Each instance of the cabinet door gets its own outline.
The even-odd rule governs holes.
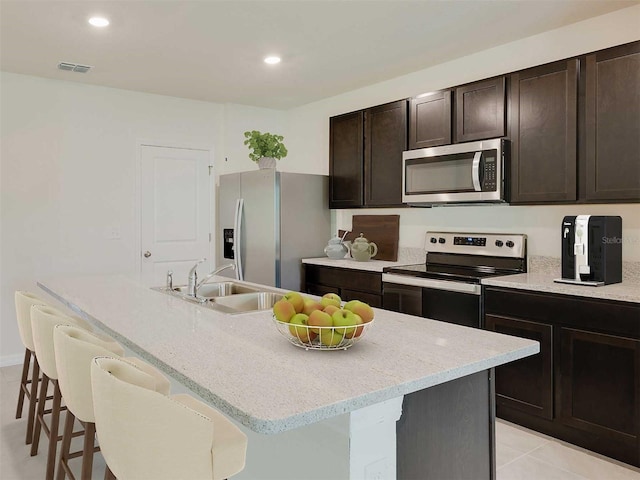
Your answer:
[[[502,316],[486,314],[485,319],[486,329],[501,333],[530,339],[540,342],[540,353],[497,367],[495,371],[496,379],[497,406],[516,409],[526,413],[551,420],[553,416],[553,347],[552,326],[545,324]]]
[[[417,286],[400,285],[391,283],[383,283],[383,309],[411,315],[422,316],[422,288]]]
[[[571,59],[519,72],[510,76],[510,104],[509,135],[512,141],[511,160],[511,203],[530,202],[564,202],[576,200],[577,169],[576,165],[577,147],[577,131],[578,59]]]
[[[462,142],[501,137],[505,135],[505,77],[499,77],[455,88],[456,108],[456,123],[455,142]]]
[[[363,152],[364,116],[363,110],[330,118],[330,195],[329,204],[330,208],[339,208],[358,207],[363,205]]]
[[[396,206],[402,204],[402,152],[407,149],[407,104],[406,99],[369,109],[365,111],[364,175],[365,181],[365,206]]]
[[[565,424],[588,433],[601,444],[599,451],[611,455],[605,450],[612,449],[618,453],[615,457],[631,463],[638,464],[640,453],[640,340],[597,333],[568,328],[561,328],[562,349],[561,368],[562,386],[560,420]]]
[[[410,100],[409,117],[409,149],[413,149],[450,144],[452,139],[451,130],[452,123],[451,116],[452,112],[451,107],[451,102],[452,90],[443,90],[437,92],[421,95]]]
[[[586,199],[597,201],[640,201],[640,41],[603,51],[586,56],[586,98],[585,102],[586,128]]]

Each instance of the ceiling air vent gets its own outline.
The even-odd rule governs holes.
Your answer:
[[[89,71],[92,67],[91,66],[76,64],[65,62],[60,62],[58,65],[58,69],[66,71],[70,71],[80,73],[85,73]]]

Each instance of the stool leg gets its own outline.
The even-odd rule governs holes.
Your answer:
[[[43,374],[42,384],[40,388],[37,408],[37,412],[35,414],[35,424],[34,422],[32,441],[30,455],[35,456],[38,452],[40,435],[42,430],[42,425],[45,407],[49,378]]]
[[[53,480],[54,478],[56,454],[57,449],[58,435],[61,401],[61,393],[57,379],[52,381],[54,387],[53,404],[49,429],[50,429],[48,454],[46,472],[46,480]]]
[[[91,480],[93,459],[95,442],[95,423],[87,422],[83,425],[85,430],[84,436],[83,451],[82,459],[81,480]]]
[[[22,373],[20,386],[17,406],[16,413],[16,419],[22,418],[22,413],[24,401],[26,386],[27,388],[28,373],[30,365],[31,357],[31,353],[29,349],[25,347],[25,355],[23,363]]]
[[[105,472],[104,480],[116,480],[116,478],[114,474],[113,474],[107,464]]]
[[[71,411],[67,408],[60,455],[57,472],[56,480],[65,480],[66,474],[64,467],[64,465],[68,465],[69,456],[75,418]]]
[[[26,444],[32,444],[33,435],[34,419],[35,415],[38,387],[38,381],[40,373],[37,358],[34,356],[33,360],[32,373],[31,377],[32,381],[29,402],[29,407],[27,427],[26,438]],[[46,396],[46,387],[45,389],[45,398]]]

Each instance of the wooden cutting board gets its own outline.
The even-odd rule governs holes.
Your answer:
[[[346,235],[345,240],[352,241],[362,233],[371,242],[375,243],[378,248],[378,253],[373,259],[378,260],[397,261],[399,236],[399,215],[354,215],[352,218],[352,231]],[[339,230],[338,234],[341,238],[345,230]]]

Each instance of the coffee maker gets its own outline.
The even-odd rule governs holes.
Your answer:
[[[622,282],[622,220],[620,216],[601,216],[579,215],[564,217],[561,230],[562,238],[562,278],[554,280],[558,282],[596,286]]]

